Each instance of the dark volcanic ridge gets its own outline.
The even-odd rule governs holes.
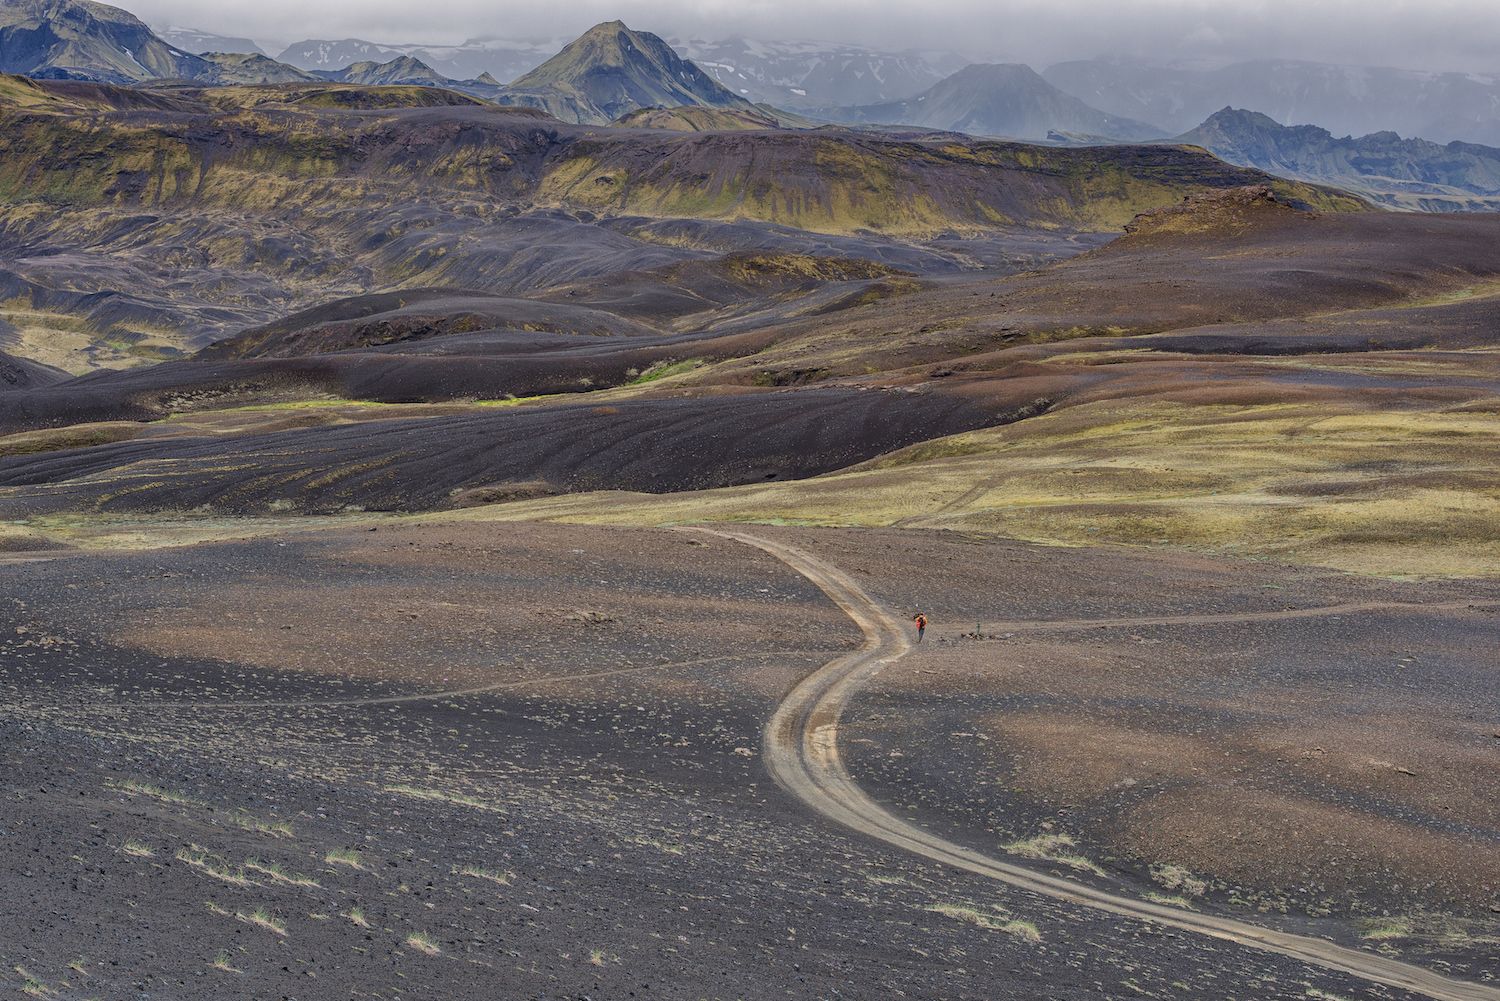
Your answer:
[[[0,487],[53,486],[0,501],[13,517],[85,506],[98,510],[187,512],[204,507],[227,513],[329,513],[347,510],[420,510],[454,505],[461,491],[484,488],[498,495],[613,489],[649,492],[671,492],[818,475],[924,440],[990,425],[1006,419],[961,397],[882,390],[811,389],[702,398],[632,400],[606,404],[508,408],[491,414],[360,423],[224,438],[167,437],[0,460]]]

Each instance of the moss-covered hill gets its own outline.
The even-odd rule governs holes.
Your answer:
[[[1207,191],[1265,182],[1289,199],[1324,209],[1359,209],[1354,198],[1224,164],[1199,150],[1169,147],[1047,148],[944,137],[920,140],[838,130],[670,133],[664,130],[570,126],[533,109],[496,106],[438,88],[299,83],[261,86],[129,88],[0,76],[0,261],[0,320],[10,325],[10,350],[74,371],[164,359],[320,301],[383,289],[440,286],[509,295],[746,248],[894,260],[938,253],[953,261],[981,244],[1060,242],[1071,233],[1115,233],[1135,215]],[[924,246],[967,237],[965,248]]]
[[[692,106],[679,106],[668,108],[642,108],[618,117],[611,125],[624,128],[646,128],[680,132],[737,131],[761,131],[780,128],[780,121],[770,113],[760,110],[720,109]]]
[[[829,234],[869,230],[904,238],[1006,227],[1115,230],[1139,212],[1169,205],[1192,193],[1265,181],[1286,197],[1325,209],[1357,209],[1358,201],[1305,184],[1270,180],[1256,171],[1231,167],[1198,150],[1175,147],[1054,148],[954,139],[915,141],[840,131],[670,135],[572,128],[521,110],[442,101],[422,88],[374,89],[304,85],[166,91],[154,110],[135,92],[95,86],[86,92],[7,78],[0,82],[0,204],[12,215],[37,202],[56,207],[208,205],[276,214],[365,198],[375,210],[389,199],[478,194],[530,207],[552,205],[631,215],[763,221]]]

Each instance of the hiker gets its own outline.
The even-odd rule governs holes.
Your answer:
[[[927,624],[927,618],[924,614],[919,612],[913,618],[917,631],[917,643],[922,642]]]

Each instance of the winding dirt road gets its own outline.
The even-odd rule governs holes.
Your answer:
[[[838,723],[850,699],[871,678],[912,649],[904,626],[867,594],[853,578],[819,558],[787,544],[736,531],[700,528],[690,529],[758,548],[779,560],[814,583],[856,623],[865,637],[861,648],[829,662],[802,680],[778,706],[763,731],[763,759],[776,782],[818,813],[853,830],[946,865],[1056,899],[1269,952],[1443,1001],[1500,1001],[1500,988],[1446,978],[1429,970],[1320,939],[1288,933],[1227,918],[1199,914],[1112,893],[996,859],[948,841],[899,818],[869,797],[848,774],[838,750]],[[1375,606],[1366,605],[1335,608],[1329,614],[1345,613]]]

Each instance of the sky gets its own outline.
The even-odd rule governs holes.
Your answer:
[[[158,27],[172,25],[254,38],[275,55],[281,45],[302,39],[356,37],[377,42],[451,44],[470,38],[565,39],[600,21],[617,18],[665,37],[708,38],[820,39],[895,49],[926,48],[953,50],[973,60],[1026,62],[1039,69],[1062,60],[1114,54],[1166,62],[1203,61],[1222,63],[1245,58],[1283,58],[1500,75],[1500,0],[911,0],[899,4],[883,0],[566,0],[562,3],[537,0],[446,0],[439,4],[399,0],[261,0],[251,4],[204,0],[111,0]]]

